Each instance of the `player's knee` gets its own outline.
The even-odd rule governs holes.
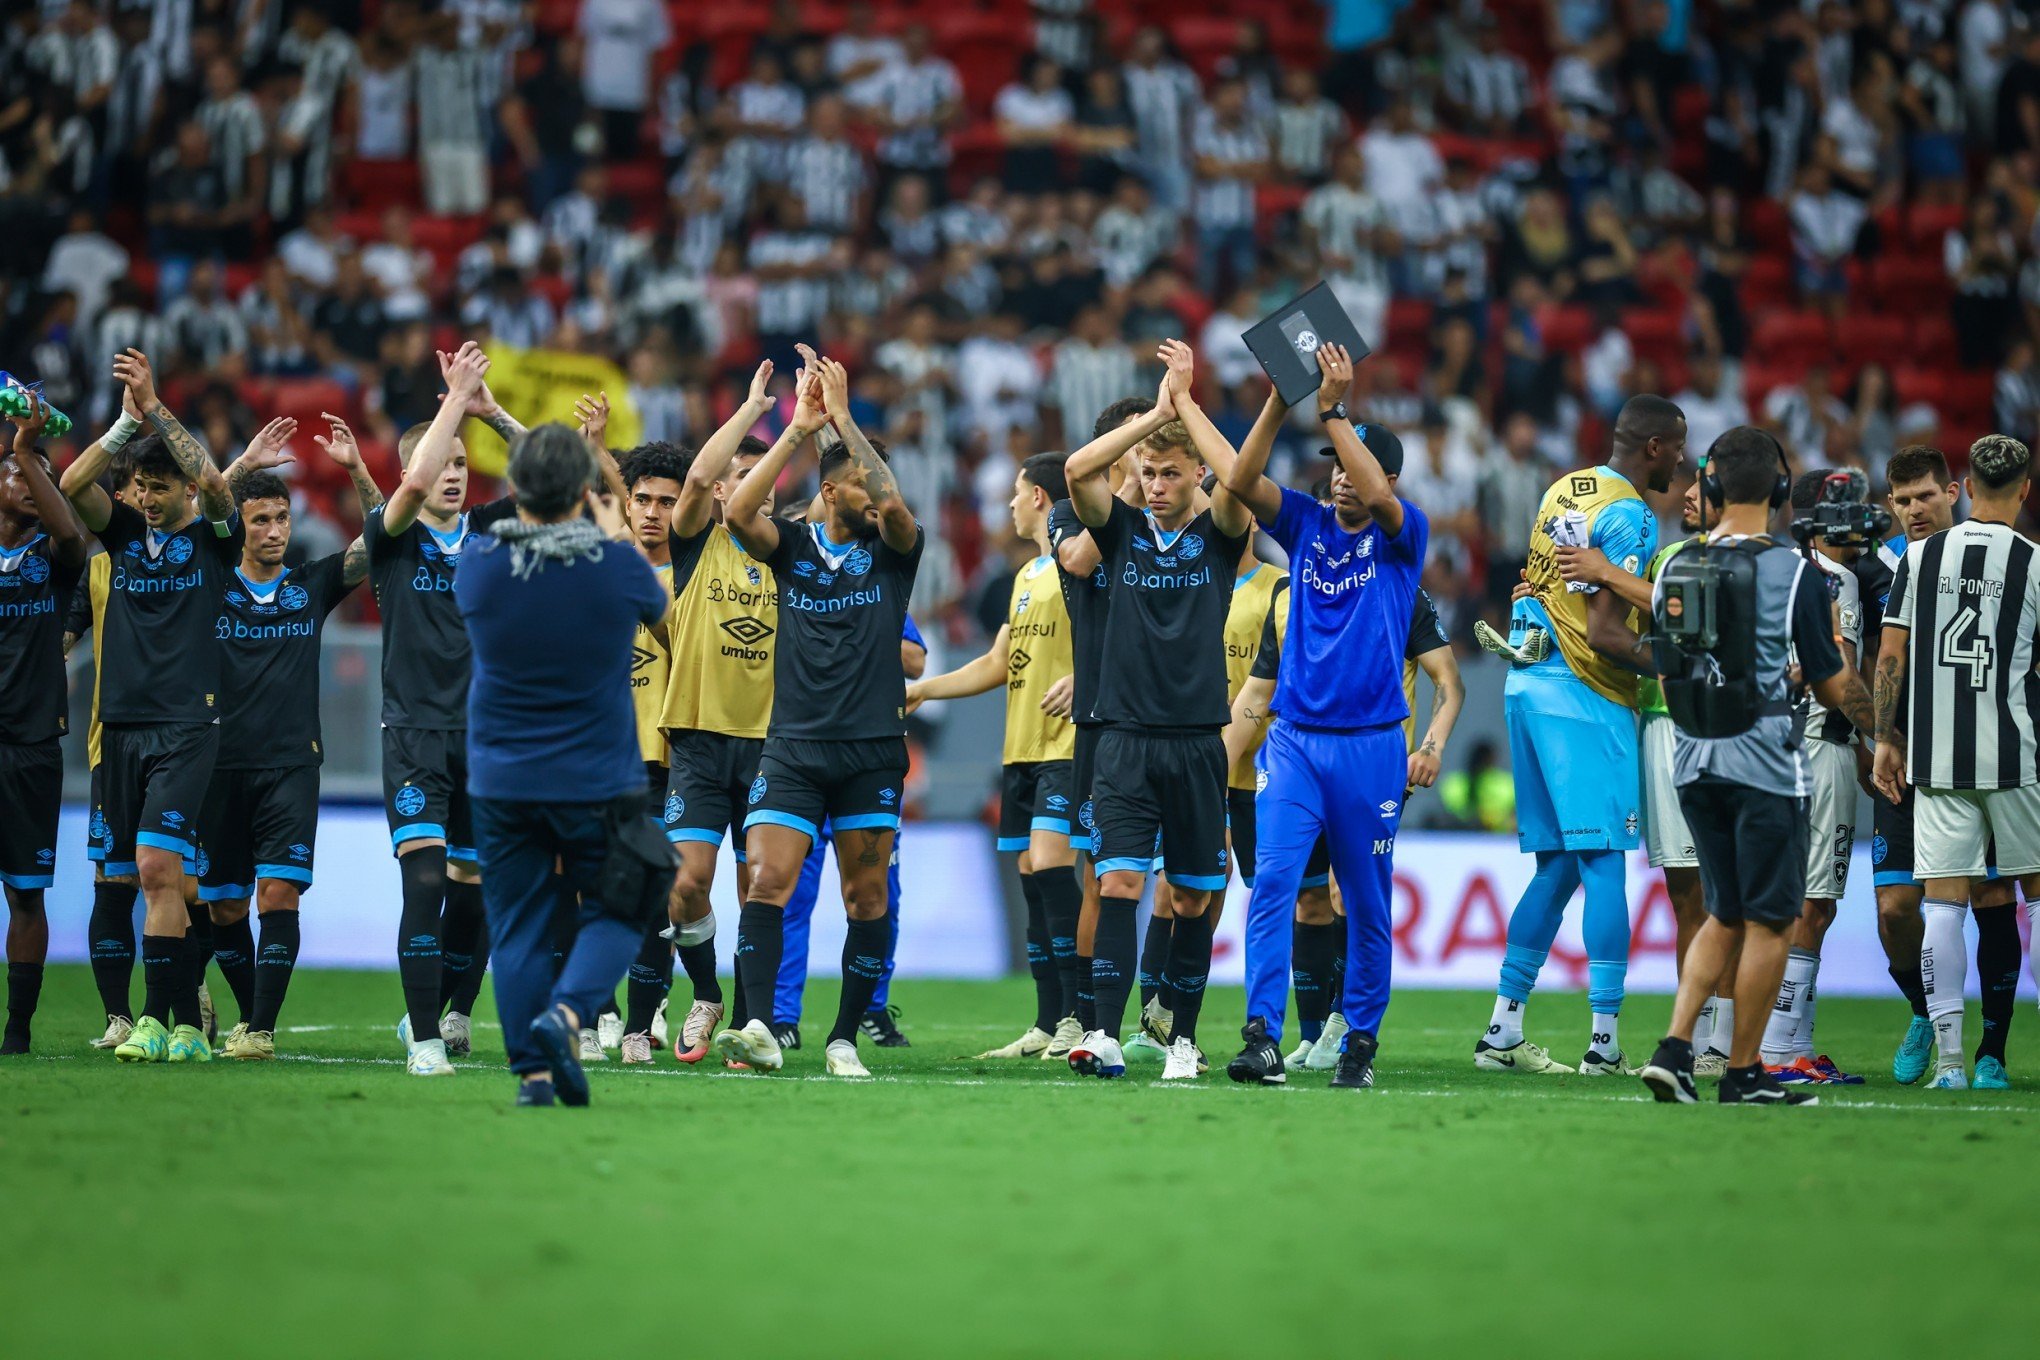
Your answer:
[[[1102,897],[1138,898],[1141,894],[1145,875],[1129,870],[1113,870],[1100,876],[1099,887]],[[1158,900],[1156,907],[1156,915],[1165,915]]]
[[[1320,926],[1333,923],[1334,917],[1330,888],[1326,885],[1302,889],[1297,898],[1296,920],[1300,924],[1311,926]]]
[[[1805,927],[1817,939],[1823,937],[1837,915],[1837,903],[1832,899],[1807,899],[1801,911]]]
[[[1877,895],[1877,914],[1880,928],[1886,930],[1918,924],[1922,919],[1919,897],[1912,893],[1879,891]]]
[[[713,866],[706,870],[683,859],[678,869],[670,899],[671,918],[678,923],[698,919],[706,907],[713,878]]]
[[[265,879],[258,883],[256,908],[259,915],[279,911],[294,911],[300,909],[301,899],[301,889],[296,884],[280,880]],[[247,908],[243,905],[244,915]]]
[[[449,860],[446,869],[447,876],[450,881],[473,885],[479,885],[481,878],[479,865],[473,861]]]
[[[24,920],[31,920],[43,916],[45,911],[45,890],[40,888],[27,889],[9,886],[4,890],[8,910],[11,916]]]
[[[798,876],[798,865],[790,867],[763,861],[753,861],[750,871],[747,900],[784,905],[790,897]]]
[[[860,879],[844,884],[843,893],[847,917],[855,921],[870,921],[884,918],[888,905],[888,892],[884,877],[874,880]]]
[[[139,847],[136,855],[137,875],[142,890],[148,894],[171,893],[183,895],[185,886],[182,858],[175,853],[152,847]]]
[[[229,926],[237,924],[247,917],[250,908],[248,899],[214,901],[207,904],[210,918],[215,926]]]

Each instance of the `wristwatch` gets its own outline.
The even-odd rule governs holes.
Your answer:
[[[1346,405],[1342,400],[1334,403],[1331,407],[1319,410],[1319,418],[1321,422],[1327,422],[1333,420],[1350,420]]]

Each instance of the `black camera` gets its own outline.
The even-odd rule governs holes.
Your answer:
[[[1820,498],[1811,509],[1791,522],[1791,534],[1803,548],[1818,539],[1835,548],[1868,548],[1877,546],[1891,530],[1892,518],[1883,508],[1868,503],[1868,479],[1860,469],[1848,469],[1830,473],[1822,486]]]

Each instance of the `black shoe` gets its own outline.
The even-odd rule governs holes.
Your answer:
[[[555,1103],[555,1085],[549,1080],[520,1081],[516,1101],[517,1107],[552,1107]]]
[[[897,1028],[896,1019],[900,1011],[896,1005],[866,1011],[859,1024],[860,1032],[878,1047],[887,1048],[902,1048],[911,1046],[909,1039]]]
[[[768,1026],[782,1050],[790,1051],[799,1050],[801,1046],[801,1038],[798,1023],[774,1023]]]
[[[554,1004],[532,1022],[529,1032],[532,1040],[546,1059],[560,1103],[570,1106],[587,1106],[590,1098],[587,1078],[579,1060],[580,1028],[572,1023],[565,1006]]]
[[[0,1056],[9,1056],[26,1055],[30,1053],[31,1045],[30,1033],[25,1027],[18,1029],[10,1025],[0,1036]]]
[[[1697,1094],[1691,1045],[1678,1043],[1669,1038],[1661,1041],[1649,1062],[1637,1074],[1659,1103],[1697,1103]]]
[[[1720,1084],[1718,1098],[1721,1104],[1788,1105],[1818,1105],[1818,1097],[1813,1091],[1785,1087],[1760,1064],[1748,1069],[1728,1069]]]
[[[1341,1054],[1330,1085],[1336,1089],[1370,1089],[1374,1086],[1373,1061],[1378,1045],[1376,1037],[1356,1030],[1349,1032],[1343,1044]]]
[[[1258,1017],[1250,1019],[1241,1031],[1246,1047],[1227,1064],[1226,1072],[1231,1079],[1242,1084],[1278,1085],[1286,1082],[1285,1064],[1278,1045],[1267,1037],[1265,1022]]]

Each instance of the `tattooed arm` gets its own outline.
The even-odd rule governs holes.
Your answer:
[[[498,404],[485,381],[464,403],[464,413],[479,420],[509,444],[526,431],[526,427]],[[435,351],[443,379],[451,388],[451,366],[459,352]]]
[[[1454,653],[1448,645],[1423,653],[1417,658],[1419,666],[1431,680],[1434,690],[1432,716],[1419,746],[1408,758],[1407,782],[1409,787],[1433,787],[1440,772],[1443,752],[1463,707],[1466,693]]]
[[[1233,702],[1231,720],[1222,733],[1228,770],[1255,748],[1273,717],[1271,706],[1276,684],[1274,679],[1250,677],[1244,684]]]
[[[839,362],[824,358],[819,362],[825,408],[862,475],[865,488],[879,514],[881,539],[897,553],[908,553],[914,548],[919,532],[912,511],[904,504],[894,475],[849,414],[847,372]]]
[[[313,442],[332,460],[347,472],[356,490],[361,513],[364,519],[377,507],[384,503],[384,495],[362,458],[356,437],[342,418],[323,411],[320,416],[329,423],[329,436],[313,435]]]
[[[235,507],[226,477],[205,448],[158,399],[148,358],[140,350],[131,348],[114,360],[115,378],[126,387],[143,422],[160,437],[185,476],[197,486],[201,512],[209,520],[220,523],[231,518]]]
[[[1886,624],[1882,632],[1875,672],[1875,693],[1870,715],[1876,742],[1872,779],[1877,790],[1895,804],[1901,800],[1906,781],[1906,742],[1896,725],[1899,700],[1906,679],[1908,628]],[[1863,725],[1856,715],[1844,709],[1845,714],[1861,729]]]

